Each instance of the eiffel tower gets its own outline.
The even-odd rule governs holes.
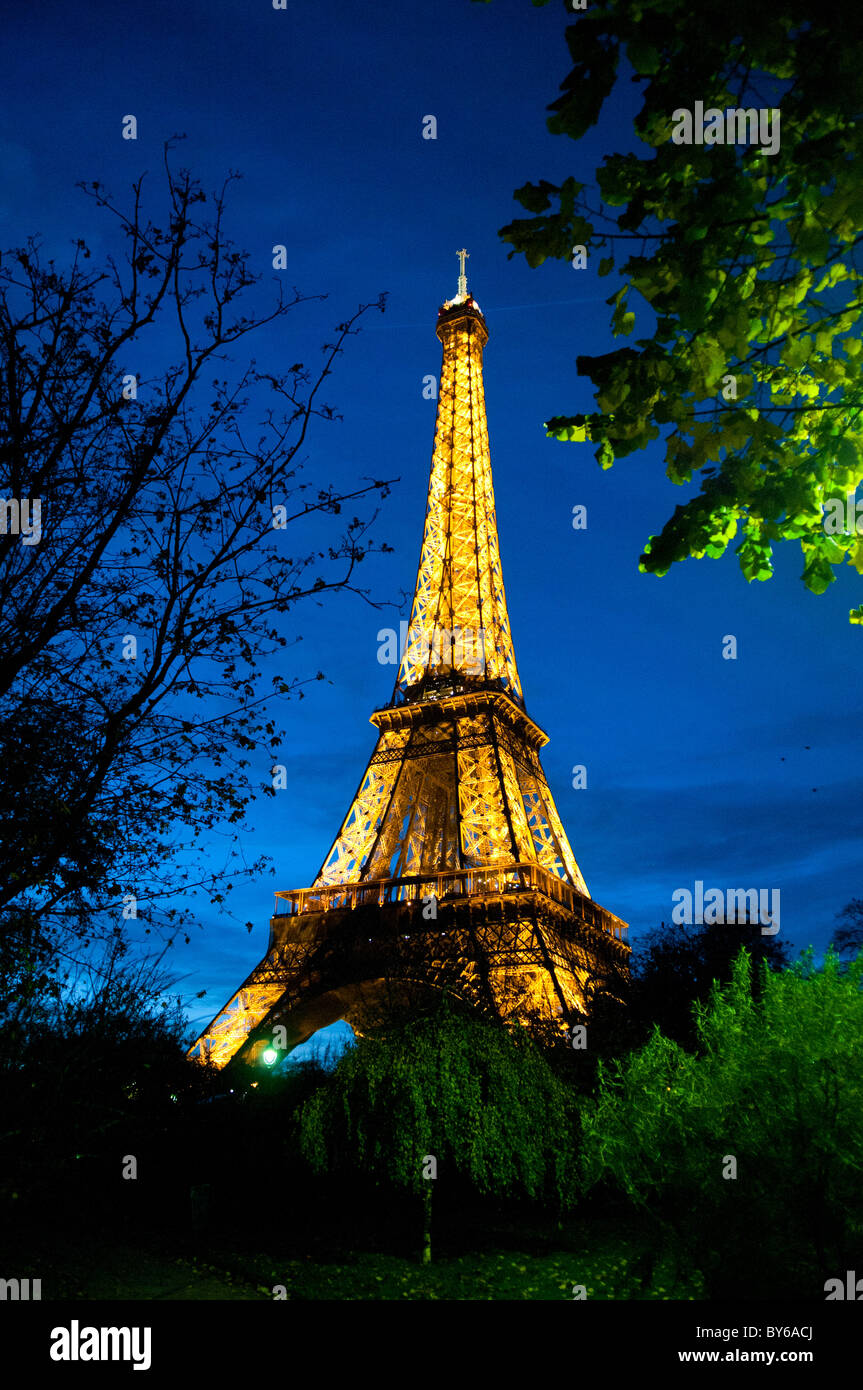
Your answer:
[[[436,332],[443,354],[424,534],[410,622],[402,625],[401,660],[391,701],[370,715],[378,740],[353,802],[312,886],[277,892],[266,956],[192,1046],[189,1054],[222,1068],[236,1053],[255,1062],[282,1024],[281,1044],[290,1050],[323,1026],[344,1018],[360,1033],[385,998],[443,989],[506,1020],[536,1015],[566,1025],[587,1012],[596,989],[610,989],[628,973],[627,925],[592,900],[565,833],[538,756],[548,737],[527,713],[515,659],[501,569],[481,366],[488,332],[483,314],[468,289],[462,250],[457,294],[439,309]]]

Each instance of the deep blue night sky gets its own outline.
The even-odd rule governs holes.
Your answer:
[[[642,931],[670,918],[672,892],[694,884],[781,889],[781,940],[824,947],[840,907],[860,892],[861,630],[846,622],[860,585],[852,570],[818,598],[799,581],[803,558],[789,545],[778,553],[772,582],[747,585],[733,557],[689,563],[660,580],[637,572],[642,545],[686,495],[664,478],[661,443],[601,473],[589,448],[546,440],[542,420],[592,406],[589,384],[576,378],[575,357],[612,348],[606,300],[620,281],[555,261],[532,271],[497,238],[497,230],[519,212],[512,190],[530,179],[589,178],[601,153],[627,146],[633,88],[624,80],[614,113],[578,147],[545,129],[545,109],[569,68],[563,5],[534,10],[527,0],[439,0],[434,6],[294,0],[277,12],[267,0],[156,0],[137,7],[49,0],[4,17],[4,98],[0,127],[0,244],[13,246],[33,232],[61,260],[74,236],[86,236],[96,258],[108,248],[108,223],[74,187],[76,179],[102,179],[119,197],[145,168],[158,186],[162,141],[185,132],[180,161],[212,187],[233,167],[245,176],[230,200],[230,231],[272,279],[271,247],[288,245],[288,284],[329,295],[253,345],[260,366],[310,359],[337,320],[388,290],[387,313],[373,316],[342,358],[328,395],[345,418],[314,433],[308,451],[310,477],[347,484],[365,474],[401,478],[382,510],[378,534],[395,548],[362,576],[378,599],[394,601],[415,582],[436,406],[422,397],[423,376],[440,371],[436,308],[456,291],[457,247],[469,248],[468,281],[489,322],[485,383],[505,581],[519,667],[529,711],[551,737],[543,765],[592,896]],[[398,607],[379,612],[346,594],[286,619],[291,673],[327,675],[289,714],[288,742],[271,757],[289,767],[289,789],[254,806],[248,851],[272,855],[276,878],[244,887],[235,911],[257,923],[252,934],[201,903],[200,926],[171,962],[185,993],[208,992],[190,1016],[205,1023],[265,951],[272,888],[310,884],[337,831],[374,744],[368,713],[389,699],[395,671],[377,663],[377,630],[398,623]],[[588,531],[572,531],[573,504],[588,506]],[[137,115],[138,141],[121,140],[121,118]],[[572,765],[587,765],[588,789],[571,789]],[[737,636],[739,660],[722,660],[722,637]],[[422,140],[422,117],[436,115],[438,139]],[[202,843],[201,863],[216,862],[222,845]]]

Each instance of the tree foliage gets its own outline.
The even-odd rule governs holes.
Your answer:
[[[863,1164],[863,1082],[859,1062],[863,1036],[863,954],[845,971],[833,953],[816,969],[810,951],[788,970],[766,971],[760,999],[752,998],[750,958],[742,950],[729,985],[715,986],[708,1004],[698,1006],[699,1057],[656,1031],[643,1049],[602,1069],[600,1096],[582,1107],[583,1180],[588,1189],[603,1180],[671,1225],[695,1266],[703,1269],[714,1292],[819,1297],[822,1279],[844,1271],[863,1230],[860,1175]]]
[[[79,1191],[76,1185],[100,1162],[107,1165],[116,1183],[121,1153],[139,1153],[138,1145],[170,1121],[178,1096],[198,1098],[209,1079],[184,1056],[183,1038],[187,1027],[178,996],[169,993],[173,980],[164,972],[161,955],[131,960],[128,946],[118,933],[86,966],[68,969],[58,989],[18,1000],[0,1030],[0,1078],[4,1099],[4,1120],[0,1137],[0,1193],[6,1203],[11,1198],[30,1217],[48,1202],[56,1213],[57,1203]]]
[[[440,1179],[457,1172],[482,1195],[550,1197],[565,1206],[572,1200],[573,1126],[570,1092],[553,1074],[530,1039],[481,1020],[452,1013],[447,1009],[391,1031],[387,1037],[366,1036],[342,1057],[331,1080],[303,1107],[299,1144],[316,1171],[343,1168],[368,1172],[377,1180],[429,1199],[435,1179],[424,1175],[427,1157],[435,1158]]]
[[[499,234],[535,268],[548,258],[569,259],[576,244],[601,253],[598,274],[618,271],[623,282],[608,299],[613,334],[637,339],[604,355],[577,357],[578,371],[592,381],[597,409],[588,414],[562,414],[547,421],[547,433],[560,440],[591,441],[603,469],[664,435],[666,474],[675,484],[693,484],[690,496],[646,543],[639,568],[660,576],[685,557],[721,557],[732,542],[746,580],[770,578],[777,543],[797,540],[804,556],[802,578],[811,592],[822,594],[845,562],[863,574],[863,524],[846,526],[845,500],[863,479],[860,262],[863,183],[860,174],[860,76],[863,60],[861,29],[834,0],[815,7],[798,0],[726,3],[715,23],[685,0],[593,0],[565,31],[573,66],[550,110],[548,129],[580,142],[620,90],[627,69],[643,90],[633,127],[635,147],[604,156],[593,186],[574,178],[525,184],[514,195],[533,216],[512,221]],[[778,150],[762,143],[674,143],[675,111],[694,111],[698,101],[706,111],[781,111]],[[850,611],[852,622],[863,622],[862,605]]]
[[[732,977],[734,961],[744,946],[754,968],[753,989],[758,993],[761,983],[760,965],[766,962],[773,970],[790,965],[789,948],[776,937],[763,935],[759,926],[744,923],[722,922],[688,927],[664,923],[636,941],[633,953],[631,986],[627,997],[629,1009],[629,1025],[642,1043],[656,1025],[666,1037],[690,1048],[697,1046],[696,1004],[707,1004],[714,982],[727,985]]]

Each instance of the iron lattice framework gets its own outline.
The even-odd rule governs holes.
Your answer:
[[[278,893],[267,956],[194,1044],[191,1054],[222,1067],[241,1048],[252,1058],[264,1043],[262,1028],[282,1023],[290,1047],[339,1017],[359,1028],[392,996],[443,987],[506,1018],[531,1013],[565,1020],[588,1011],[593,991],[613,986],[629,969],[625,924],[592,901],[567,839],[538,756],[548,738],[527,714],[517,669],[502,577],[483,388],[482,359],[488,333],[483,315],[466,288],[462,259],[459,293],[440,309],[437,327],[443,358],[424,534],[413,603],[392,700],[371,715],[378,741],[350,809],[311,888]]]

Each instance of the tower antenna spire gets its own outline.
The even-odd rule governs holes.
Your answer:
[[[455,252],[460,261],[460,272],[458,280],[458,288],[457,292],[458,296],[467,296],[467,281],[465,271],[465,261],[469,254],[465,249]]]

